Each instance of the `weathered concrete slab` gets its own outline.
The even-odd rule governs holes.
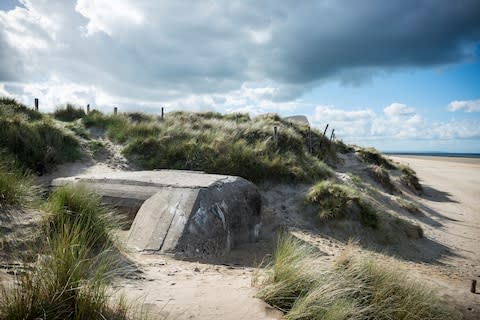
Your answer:
[[[293,122],[294,122],[305,125],[310,126],[309,121],[307,117],[303,115],[296,115],[292,116],[284,117],[283,119]]]
[[[127,246],[135,250],[150,253],[173,253],[185,256],[210,256],[221,255],[227,252],[238,243],[254,241],[257,235],[260,221],[261,198],[255,185],[245,179],[231,176],[206,174],[198,172],[169,170],[153,171],[120,172],[91,176],[80,176],[56,179],[51,182],[54,187],[72,183],[83,183],[102,196],[105,201],[115,206],[139,208],[129,232]]]

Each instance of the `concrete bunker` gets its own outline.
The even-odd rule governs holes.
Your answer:
[[[131,212],[134,218],[128,234],[127,247],[132,250],[148,253],[173,253],[177,255],[189,257],[206,256],[217,256],[225,254],[238,244],[255,241],[258,235],[260,225],[261,197],[256,186],[243,178],[231,176],[208,174],[192,171],[161,170],[157,171],[133,171],[69,177],[53,179],[52,188],[68,184],[82,183],[101,196],[104,202]]]

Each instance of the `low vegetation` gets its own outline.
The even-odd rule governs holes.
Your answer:
[[[82,107],[79,107],[69,103],[65,104],[67,105],[57,107],[53,114],[54,118],[61,121],[67,122],[71,122],[82,118],[86,116],[85,112]]]
[[[334,145],[319,132],[315,130],[312,131],[313,154],[308,154],[308,127],[286,121],[275,115],[266,115],[252,119],[246,114],[222,114],[210,112],[202,113],[177,112],[166,114],[164,119],[139,113],[111,115],[105,115],[97,111],[92,111],[82,120],[87,127],[99,127],[105,129],[108,138],[125,145],[123,152],[128,160],[145,169],[178,169],[199,170],[211,173],[237,175],[256,182],[267,180],[312,181],[326,178],[332,175],[332,171],[322,160],[326,161],[335,157]],[[277,127],[278,139],[274,138],[274,127]]]
[[[318,183],[311,187],[306,196],[306,202],[319,207],[319,217],[324,220],[333,219],[340,219],[344,218],[355,219],[359,219],[362,225],[374,228],[378,227],[378,214],[371,204],[354,189],[346,185],[336,183],[330,180],[326,180]]]
[[[33,270],[18,277],[19,284],[10,290],[4,289],[3,298],[0,304],[0,314],[3,319],[128,319],[128,308],[123,300],[112,304],[107,285],[108,281],[116,272],[118,265],[116,250],[110,235],[111,226],[108,212],[99,202],[98,198],[81,187],[65,187],[57,190],[51,195],[46,206],[49,214],[45,222],[44,234],[46,238],[43,256],[36,264]]]
[[[33,186],[31,179],[26,175],[21,173],[16,170],[7,167],[7,165],[0,163],[0,215],[5,214],[11,208],[17,208],[24,207],[30,203],[35,199],[36,190]]]
[[[7,118],[21,115],[25,120],[39,120],[43,118],[43,115],[39,112],[32,109],[18,102],[14,99],[6,97],[0,97],[0,118]]]
[[[383,167],[388,170],[390,170],[397,169],[397,165],[392,161],[383,156],[380,152],[373,148],[358,148],[356,152],[356,153],[360,160],[369,164],[373,164],[374,165]]]
[[[279,238],[272,262],[266,269],[266,273],[261,279],[258,275],[255,281],[259,288],[259,296],[268,303],[286,313],[284,319],[322,319],[326,320],[359,319],[396,319],[413,320],[428,319],[432,320],[457,319],[458,315],[454,313],[436,297],[433,291],[410,279],[394,260],[386,261],[369,254],[354,252],[351,248],[345,250],[334,266],[328,269],[320,264],[321,258],[314,248],[289,235],[284,234]]]
[[[335,144],[336,151],[344,154],[349,153],[355,152],[355,148],[350,145],[345,144],[342,140],[337,140],[336,139]]]
[[[387,170],[386,171],[383,167],[376,165],[369,165],[367,169],[368,172],[371,178],[379,184],[388,192],[392,194],[398,193],[399,191],[396,187],[392,182],[390,178],[390,176]]]
[[[14,158],[17,164],[23,168],[42,174],[51,169],[56,165],[65,162],[74,160],[80,157],[80,152],[78,140],[54,125],[52,120],[46,117],[39,116],[39,113],[28,109],[14,100],[3,99],[3,104],[0,110],[0,144],[0,150],[8,156]]]
[[[409,167],[405,165],[401,164],[398,164],[398,167],[402,173],[401,179],[402,183],[413,191],[419,193],[423,191],[423,188],[420,183],[415,171]]]
[[[414,215],[422,215],[422,211],[413,203],[412,202],[401,198],[397,198],[397,201],[400,206],[404,209],[410,213]]]

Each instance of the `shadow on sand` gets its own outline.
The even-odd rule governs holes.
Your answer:
[[[422,185],[423,189],[423,193],[422,193],[421,197],[428,200],[436,202],[449,202],[458,203],[458,201],[452,199],[452,195],[451,193],[438,190],[430,186],[426,185]]]

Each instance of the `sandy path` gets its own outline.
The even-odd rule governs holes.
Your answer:
[[[133,255],[135,261],[139,262],[143,271],[139,279],[122,279],[115,283],[114,289],[126,295],[129,301],[139,301],[152,319],[228,319],[232,320],[243,319],[280,319],[282,314],[259,299],[255,298],[256,290],[252,285],[252,277],[255,271],[254,267],[241,265],[227,265],[219,263],[205,263],[177,260],[166,256],[144,255]]]
[[[438,286],[441,294],[446,298],[460,302],[467,308],[471,308],[472,319],[480,319],[480,294],[474,295],[469,292],[471,279],[476,279],[480,283],[480,159],[468,159],[464,158],[395,156],[393,160],[407,164],[415,170],[425,190],[423,197],[414,197],[415,201],[422,205],[426,215],[438,222],[438,226],[426,229],[426,236],[448,247],[451,253],[438,261],[447,267],[449,271],[446,275],[431,273],[427,279]],[[480,292],[480,284],[476,290]]]

